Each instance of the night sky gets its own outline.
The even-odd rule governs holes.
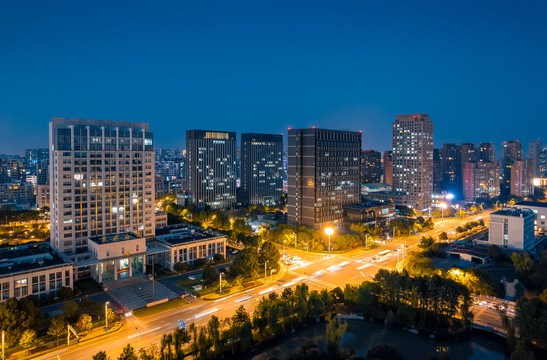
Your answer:
[[[286,133],[286,127],[320,127],[363,131],[363,149],[384,150],[391,147],[391,123],[397,114],[420,112],[429,114],[435,124],[435,143],[494,141],[498,151],[503,140],[520,139],[527,152],[529,141],[547,133],[547,1],[542,1],[329,1],[146,1],[0,1],[0,153],[22,153],[26,147],[47,147],[48,122],[54,116],[150,122],[157,148],[184,148],[185,130],[196,128],[237,131],[242,132]]]

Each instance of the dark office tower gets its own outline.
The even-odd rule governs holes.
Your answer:
[[[442,163],[443,158],[442,153],[443,153],[442,149],[434,149],[433,156],[433,194],[440,194],[442,191],[443,167],[443,161]]]
[[[494,162],[495,160],[495,148],[493,142],[488,142],[490,143],[480,143],[479,146],[478,161],[483,162]]]
[[[186,167],[187,185],[190,197],[190,202],[196,204],[201,210],[207,206],[213,209],[223,209],[232,207],[236,201],[236,132],[209,131],[203,130],[189,130],[186,134]]]
[[[153,237],[155,233],[155,214],[153,134],[149,130],[149,123],[78,119],[70,118],[53,118],[49,125],[50,163],[51,245],[58,251],[73,255],[81,253],[83,258],[89,253],[88,244],[89,237],[132,232],[144,237]]]
[[[502,180],[500,186],[500,194],[503,196],[507,196],[511,194],[511,170],[514,162],[518,160],[522,160],[523,156],[521,143],[517,140],[518,141],[508,141],[504,142],[503,146],[502,161],[502,172],[501,170]]]
[[[461,199],[462,197],[462,159],[461,157],[463,152],[460,146],[455,144],[443,144],[443,169],[442,190],[453,194],[456,198]]]
[[[384,151],[383,158],[383,183],[385,183],[389,185],[392,185],[393,179],[393,162],[392,151],[390,150],[386,150],[388,151]]]
[[[44,185],[49,184],[49,164],[50,166],[49,158],[38,161],[36,174],[37,178],[37,185]]]
[[[547,145],[544,145],[540,147],[539,154],[539,158],[538,163],[539,161],[539,167],[540,177],[547,177]]]
[[[289,129],[288,138],[288,223],[292,225],[303,225],[318,228],[328,224],[338,226],[342,219],[344,205],[360,203],[360,167],[361,133],[345,131],[318,129]]]
[[[282,195],[283,189],[283,135],[267,134],[246,133],[241,135],[241,178],[240,193],[243,195],[242,202],[252,204],[275,205]]]
[[[412,207],[418,209],[423,209],[430,206],[433,187],[433,123],[427,114],[408,114],[406,115],[397,115],[396,119],[392,126],[393,158],[393,181],[392,190],[396,192],[402,192],[408,195],[408,200]]]
[[[538,177],[540,176],[540,172],[539,168],[540,166],[540,152],[541,146],[539,138],[538,140],[529,143],[529,156],[528,158],[532,161],[531,165],[532,169],[531,173],[532,177]]]
[[[380,152],[372,150],[363,150],[361,153],[361,183],[379,183],[381,180],[382,165],[381,154]]]

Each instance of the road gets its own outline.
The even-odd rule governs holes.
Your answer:
[[[436,237],[443,231],[449,234],[458,226],[467,221],[475,220],[477,216],[463,220],[455,219],[445,219],[435,223],[435,229],[427,233],[403,238],[397,238],[382,246],[368,251],[356,250],[340,255],[323,255],[286,248],[287,256],[300,256],[300,264],[289,266],[284,277],[272,284],[268,278],[267,284],[254,289],[214,301],[196,300],[192,304],[140,319],[133,317],[127,319],[125,329],[112,336],[106,336],[93,341],[72,345],[67,349],[60,349],[38,359],[51,359],[58,355],[60,359],[88,359],[100,350],[104,350],[112,358],[116,358],[120,353],[122,348],[129,343],[136,347],[147,347],[154,343],[159,343],[163,335],[173,331],[181,320],[188,324],[193,322],[198,326],[205,324],[213,314],[221,319],[231,316],[239,306],[243,305],[248,312],[252,312],[255,305],[261,298],[272,292],[281,293],[286,287],[293,287],[302,282],[306,283],[310,289],[330,289],[347,284],[356,284],[373,277],[380,268],[395,269],[402,259],[402,250],[396,255],[388,256],[379,261],[371,261],[380,251],[400,249],[406,243],[408,252],[415,250],[422,236],[429,235]],[[501,325],[498,311],[487,306],[474,306],[474,312],[479,321]],[[488,216],[483,214],[479,215],[487,222]]]

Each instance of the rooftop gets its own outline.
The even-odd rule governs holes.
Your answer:
[[[134,240],[140,238],[140,237],[133,233],[121,233],[119,234],[113,234],[90,237],[89,236],[89,240],[92,241],[97,244],[104,244],[117,242],[121,241]]]
[[[516,205],[521,206],[540,207],[547,208],[547,202],[540,202],[526,201],[522,201],[517,203],[516,204]]]
[[[52,266],[70,264],[65,261],[50,247],[48,243],[35,243],[31,244],[11,247],[0,249],[0,276],[29,271]]]
[[[531,210],[525,209],[512,208],[509,208],[505,209],[499,210],[490,214],[493,215],[510,216],[514,217],[535,216],[535,215]]]
[[[189,242],[200,241],[218,237],[223,237],[226,235],[188,224],[184,223],[180,224],[170,225],[156,229],[156,240],[167,243],[171,245],[176,245]]]

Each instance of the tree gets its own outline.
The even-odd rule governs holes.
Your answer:
[[[57,296],[62,299],[64,300],[69,299],[73,297],[73,291],[71,288],[67,287],[59,287],[57,290]]]
[[[326,332],[327,348],[328,352],[334,352],[338,351],[341,339],[343,335],[346,331],[348,324],[337,319],[331,314],[327,318]]]
[[[439,240],[444,241],[448,240],[448,236],[446,232],[443,231],[439,236]]]
[[[366,360],[403,360],[403,358],[397,350],[392,345],[388,344],[377,344],[372,346],[367,353]]]
[[[28,329],[35,329],[39,328],[44,316],[32,301],[26,298],[18,300],[12,296],[0,304],[0,324],[1,330],[6,330],[7,339],[8,343],[14,345],[19,339],[24,331]]]
[[[67,324],[63,316],[53,317],[52,319],[50,327],[48,329],[47,334],[53,336],[57,337],[57,347],[59,344],[59,337],[64,334],[67,329]]]
[[[523,274],[525,274],[531,271],[534,265],[534,261],[529,257],[528,253],[524,253],[520,254],[516,252],[511,253],[511,259],[513,263],[516,272]]]
[[[270,268],[277,269],[278,267],[278,262],[281,256],[277,247],[271,242],[267,240],[262,246],[260,256],[260,263],[264,264],[267,260]]]
[[[242,286],[244,279],[245,278],[241,275],[238,275],[233,281],[233,286],[236,287]]]
[[[182,273],[187,271],[188,269],[188,265],[187,267],[186,263],[181,262],[177,262],[174,266],[174,270],[177,272]]]
[[[458,210],[456,214],[456,216],[460,218],[461,219],[463,219],[466,215],[466,211],[464,210]]]
[[[251,247],[247,247],[239,252],[231,265],[230,272],[235,276],[241,275],[245,276],[249,276],[252,274],[257,275],[259,266],[258,261],[258,254],[256,248]]]
[[[82,331],[87,331],[91,330],[92,326],[92,319],[90,315],[83,313],[85,314],[81,314],[76,324],[76,327]]]
[[[27,353],[28,353],[28,349],[35,345],[37,340],[37,336],[36,331],[31,329],[26,329],[23,333],[19,341],[19,344],[22,348],[27,349]]]
[[[69,301],[64,304],[62,309],[64,314],[68,317],[66,318],[71,318],[76,315],[76,314],[78,310],[78,304],[74,301]]]
[[[110,357],[108,357],[106,352],[104,351],[99,351],[99,352],[95,354],[92,356],[92,360],[110,360]]]
[[[113,310],[109,308],[108,308],[107,312],[107,316],[108,322],[109,324],[113,323],[116,319],[117,317]]]
[[[487,251],[488,255],[494,259],[494,260],[498,260],[502,258],[503,256],[503,255],[499,247],[495,245],[489,245]]]
[[[215,269],[212,266],[208,265],[203,269],[202,276],[202,278],[205,283],[208,284],[213,283],[216,279],[217,281],[217,273]]]
[[[127,344],[122,350],[122,352],[118,358],[118,360],[138,360],[135,350],[131,345],[132,344]]]

